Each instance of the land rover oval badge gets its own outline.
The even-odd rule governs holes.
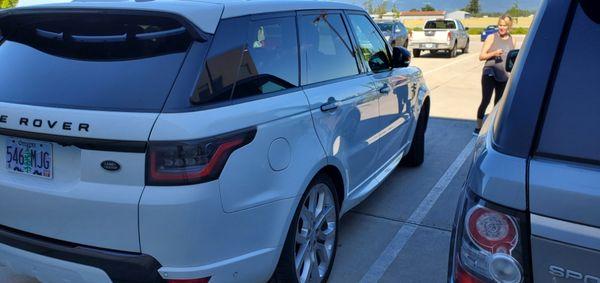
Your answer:
[[[108,171],[116,171],[120,170],[121,167],[119,163],[115,162],[116,161],[106,160],[108,161],[104,161],[101,163],[101,167]]]

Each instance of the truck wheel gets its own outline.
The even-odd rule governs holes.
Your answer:
[[[330,274],[336,253],[338,237],[339,204],[335,190],[335,184],[329,176],[321,174],[316,176],[303,196],[295,213],[276,269],[269,282],[274,283],[283,283],[326,282]]]
[[[470,40],[467,40],[466,46],[465,47],[462,51],[463,54],[465,54],[469,53]]]
[[[413,52],[413,54],[415,58],[420,57],[421,53],[421,50],[417,49],[414,49]]]
[[[425,148],[425,135],[429,118],[429,103],[426,103],[422,109],[417,123],[417,127],[415,131],[409,151],[406,155],[401,161],[400,165],[410,167],[416,167],[420,166],[424,162]]]

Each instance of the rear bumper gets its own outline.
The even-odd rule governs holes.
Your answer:
[[[424,43],[415,42],[411,42],[409,45],[410,48],[422,50],[448,50],[452,49],[453,46],[450,45],[446,43],[428,43],[422,42]]]
[[[143,283],[164,282],[158,272],[160,265],[155,259],[147,255],[141,254],[116,252],[88,247],[36,236],[31,234],[0,226],[0,264],[17,273],[37,277],[43,282],[114,282]]]

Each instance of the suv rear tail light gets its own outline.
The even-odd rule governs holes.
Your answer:
[[[256,129],[250,129],[207,139],[192,141],[180,141],[150,142],[147,157],[147,162],[146,185],[164,186],[187,185],[201,183],[211,181],[218,179],[230,155],[236,150],[250,143],[254,138],[256,133]]]
[[[452,33],[450,32],[448,32],[447,37],[448,42],[450,42],[452,38]]]
[[[494,282],[511,283],[530,282],[527,271],[529,263],[528,253],[529,249],[527,216],[521,212],[509,210],[477,198],[477,197],[468,191],[465,203],[458,217],[454,237],[453,253],[450,258],[454,258],[451,277],[456,283],[477,282]]]

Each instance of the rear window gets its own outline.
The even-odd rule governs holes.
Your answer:
[[[456,29],[456,25],[454,21],[440,20],[436,21],[428,21],[425,26],[426,29]]]
[[[176,20],[165,17],[132,15],[90,14],[71,14],[22,15],[6,17],[0,21],[0,29],[5,38],[0,44],[0,101],[4,102],[42,106],[101,110],[152,112],[160,112],[178,73],[192,40],[186,29]]]
[[[391,32],[393,30],[394,26],[394,24],[384,23],[381,23],[377,24],[379,28],[383,31],[386,31]]]
[[[598,128],[600,124],[600,86],[597,81],[598,74],[594,67],[600,64],[600,3],[595,0],[583,0],[577,8],[564,48],[564,52],[557,73],[541,135],[538,151],[539,153],[563,158],[596,163],[600,163],[600,132]]]

